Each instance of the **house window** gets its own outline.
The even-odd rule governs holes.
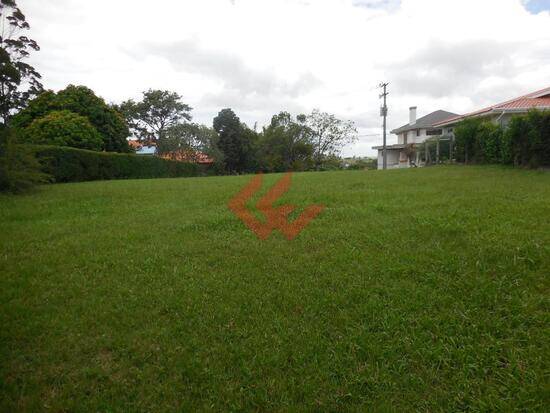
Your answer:
[[[416,131],[416,135],[417,137],[420,136],[420,131],[418,128]]]
[[[442,135],[442,129],[433,129],[431,130],[427,130],[426,134],[430,136],[438,135]]]
[[[403,143],[406,144],[407,144],[407,137],[408,133],[406,131],[403,135]]]

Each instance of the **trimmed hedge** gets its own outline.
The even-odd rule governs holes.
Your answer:
[[[539,111],[533,110],[526,115],[513,117],[510,122],[504,134],[504,143],[503,160],[507,163],[511,163],[517,166],[535,167],[550,167],[550,111]]]
[[[455,127],[456,159],[460,162],[512,164],[516,166],[536,168],[550,166],[550,111],[532,110],[526,114],[513,116],[505,130],[491,121],[485,121],[479,118],[472,118],[464,120]]]
[[[201,174],[201,170],[197,164],[166,160],[158,157],[108,152],[99,152],[68,147],[54,146],[29,145],[42,165],[45,172],[51,175],[56,182],[76,182],[98,180],[150,178],[181,177],[197,176]]]
[[[13,131],[0,125],[0,192],[20,193],[30,189],[36,185],[50,181],[50,177],[46,174],[42,172],[42,167],[32,151],[26,146],[17,144]]]

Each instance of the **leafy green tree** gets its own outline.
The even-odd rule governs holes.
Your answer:
[[[512,117],[504,134],[503,157],[505,162],[528,167],[550,166],[550,111],[544,111],[532,110],[526,115],[516,116]]]
[[[219,136],[218,147],[223,154],[226,170],[231,173],[249,171],[255,169],[255,160],[253,154],[253,149],[257,139],[257,133],[241,123],[236,114],[230,109],[222,109],[213,120],[213,127]]]
[[[0,117],[3,124],[7,125],[13,113],[25,106],[29,99],[36,95],[42,90],[41,77],[34,67],[25,62],[31,51],[39,51],[37,42],[20,33],[30,28],[25,16],[17,6],[15,0],[0,0]]]
[[[264,128],[260,138],[258,153],[260,166],[262,170],[272,171],[306,170],[312,165],[313,145],[311,141],[311,132],[306,123],[306,116],[300,115],[295,119],[287,112],[282,112],[273,116],[270,124]]]
[[[103,145],[103,140],[101,135],[86,117],[77,114],[67,110],[61,111],[53,111],[42,117],[35,120],[26,128],[22,134],[22,138],[26,142],[34,144],[44,144],[60,146],[68,146],[82,149],[86,149],[100,151]]]
[[[241,172],[253,172],[258,171],[260,166],[259,161],[257,155],[257,150],[259,139],[259,133],[254,129],[250,128],[243,122],[241,125],[241,136],[242,146],[244,153],[244,167]]]
[[[468,163],[472,162],[479,163],[498,163],[503,162],[503,155],[505,150],[503,142],[503,131],[501,127],[490,120],[484,120],[480,118],[469,118],[460,122],[455,128],[456,157],[458,161]]]
[[[531,110],[527,115],[529,121],[532,126],[533,131],[531,136],[533,140],[532,151],[536,155],[535,162],[537,166],[543,166],[547,167],[550,166],[550,111]]]
[[[101,150],[117,152],[130,152],[127,140],[129,133],[128,126],[122,114],[99,97],[90,89],[84,86],[69,85],[64,89],[56,93],[52,91],[45,91],[31,101],[26,108],[13,117],[12,125],[19,129],[27,128],[34,121],[54,111],[69,111],[87,118],[100,134],[102,138]]]
[[[217,147],[218,135],[213,129],[203,125],[190,123],[188,124],[179,124],[168,128],[166,132],[157,142],[157,153],[162,154],[177,152],[187,152],[193,154],[204,153],[213,159],[217,162],[222,161],[223,157],[221,153]]]
[[[474,161],[476,153],[480,152],[477,136],[482,122],[482,120],[478,118],[468,118],[463,120],[454,128],[455,140],[455,149],[457,161],[466,163]]]
[[[41,166],[31,149],[27,146],[17,144],[13,132],[8,128],[2,126],[0,129],[0,191],[16,193],[22,192],[29,189],[38,184],[48,182],[50,177],[41,171]]]
[[[54,110],[62,110],[56,103],[56,93],[51,90],[45,90],[31,100],[25,108],[14,116],[11,121],[11,126],[17,129],[22,129],[30,125],[35,120]]]
[[[129,152],[127,140],[129,133],[128,125],[122,114],[112,107],[107,104],[103,99],[99,97],[90,89],[84,86],[78,86],[70,85],[57,93],[58,110],[68,110],[88,118],[90,122],[98,131],[103,137],[104,144],[102,150],[110,152]]]
[[[307,116],[306,123],[310,130],[314,147],[314,157],[317,169],[320,169],[324,160],[327,159],[341,150],[344,145],[354,142],[357,138],[357,131],[353,122],[339,119],[334,115],[314,109],[311,114]],[[331,157],[331,164],[334,164]]]
[[[143,99],[137,103],[131,99],[124,102],[120,105],[120,110],[124,114],[133,133],[142,142],[155,143],[164,136],[168,129],[187,122],[192,119],[191,112],[192,108],[181,101],[182,97],[177,93],[164,90],[150,90],[143,92]]]
[[[490,122],[484,122],[479,125],[478,132],[476,138],[478,142],[476,146],[480,149],[480,153],[475,157],[476,161],[480,163],[502,163],[502,147],[503,131],[501,127],[495,123],[488,121]]]

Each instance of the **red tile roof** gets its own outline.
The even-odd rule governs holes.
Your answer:
[[[550,97],[543,97],[539,98],[520,98],[511,102],[496,106],[496,109],[521,109],[528,108],[526,109],[535,108],[545,108],[550,109]]]
[[[128,143],[130,147],[134,149],[137,149],[141,148],[142,144],[138,142],[140,141],[134,140],[128,140]]]
[[[187,150],[181,150],[164,154],[158,156],[165,159],[187,162],[191,162],[201,164],[210,164],[214,163],[214,159],[203,153],[199,151]],[[138,150],[144,145],[136,140],[128,140],[129,146],[136,150]],[[146,145],[149,146],[156,146],[154,142],[151,142]]]
[[[187,162],[191,162],[201,164],[210,164],[214,163],[214,160],[204,153],[198,151],[186,150],[182,150],[180,151],[176,151],[160,155],[161,158],[179,161]]]
[[[525,111],[536,108],[541,109],[550,109],[550,87],[549,87],[503,102],[472,112],[459,116],[451,117],[433,125],[436,126],[440,126],[458,121],[465,118],[473,116],[478,116],[495,111],[513,110],[514,111]]]

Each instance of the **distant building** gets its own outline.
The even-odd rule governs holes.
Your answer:
[[[136,150],[142,146],[142,145],[138,140],[132,139],[128,139],[127,141],[130,148]]]
[[[202,164],[210,164],[215,163],[213,159],[207,155],[199,151],[187,150],[183,150],[166,153],[161,155],[157,154],[156,147],[153,141],[146,145],[134,139],[128,141],[129,146],[135,150],[136,155],[154,156],[158,156],[164,159]]]
[[[198,151],[188,150],[179,150],[181,151],[176,151],[164,154],[158,156],[165,159],[202,164],[211,164],[215,161],[207,155],[203,153]]]
[[[463,119],[475,117],[481,117],[485,119],[494,121],[505,128],[512,116],[520,114],[524,114],[533,109],[546,110],[550,110],[550,86],[543,89],[490,106],[463,115],[459,115],[437,122],[434,126],[438,128],[450,129]]]
[[[409,112],[409,123],[390,132],[398,135],[398,144],[386,146],[387,158],[387,168],[404,168],[420,164],[419,152],[414,150],[415,146],[422,143],[431,138],[440,138],[453,141],[454,135],[454,127],[461,121],[468,118],[481,118],[492,121],[505,128],[513,115],[524,114],[533,109],[550,110],[550,86],[543,89],[462,115],[440,110],[431,113],[416,120],[416,107],[410,107]],[[376,146],[372,148],[378,150],[378,170],[383,168],[383,146]]]
[[[411,158],[411,153],[410,149],[413,144],[419,144],[434,136],[442,135],[442,129],[435,126],[438,122],[454,117],[460,116],[454,113],[442,110],[438,110],[422,117],[417,120],[416,115],[417,107],[409,107],[409,123],[391,131],[391,133],[396,134],[398,138],[398,143],[393,145],[386,145],[387,159],[387,169],[402,168],[407,168],[415,164],[415,160]],[[378,169],[382,169],[383,165],[383,146],[376,146],[372,148],[378,150]]]
[[[157,148],[153,145],[144,145],[138,141],[136,140],[128,140],[128,143],[131,148],[134,149],[136,154],[139,155],[151,155],[149,156],[155,155],[156,149]]]

